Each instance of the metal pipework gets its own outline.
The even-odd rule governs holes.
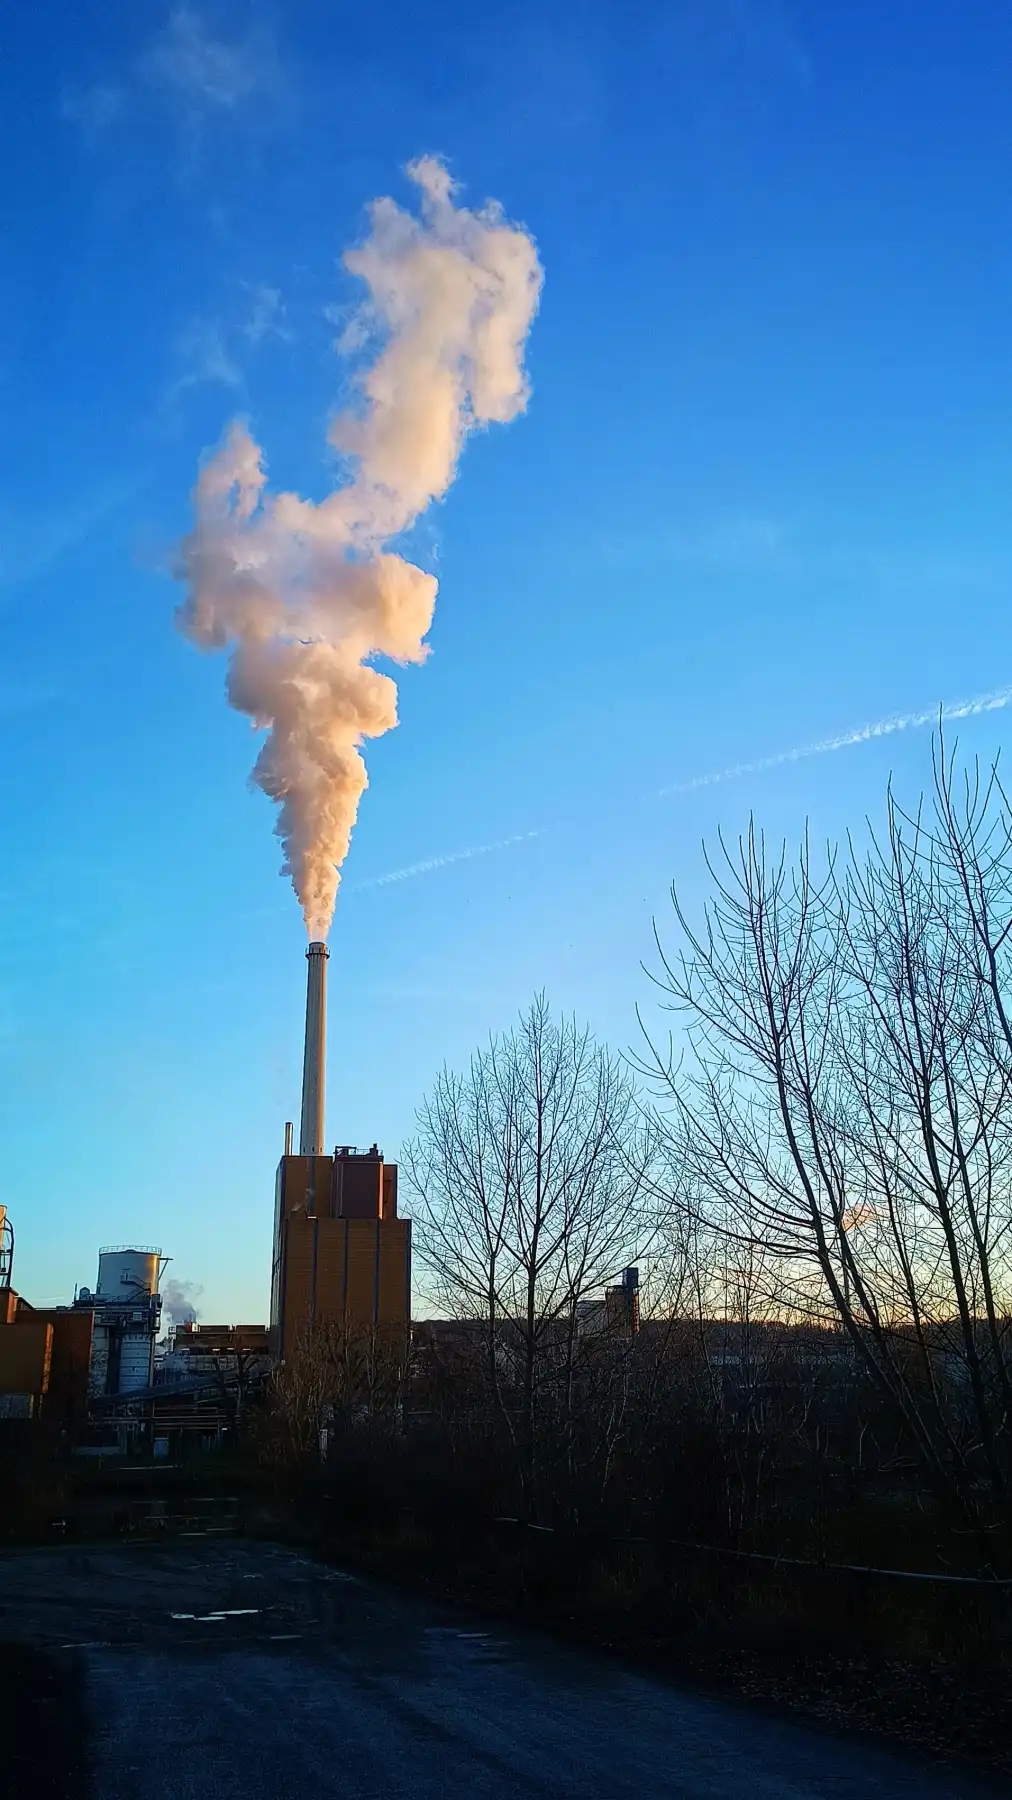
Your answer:
[[[316,1155],[324,1153],[326,995],[326,963],[330,956],[326,944],[321,941],[310,942],[306,953],[308,966],[305,1044],[300,1135],[300,1155]]]

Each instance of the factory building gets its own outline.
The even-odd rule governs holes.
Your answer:
[[[386,1162],[376,1146],[364,1151],[342,1145],[330,1155],[283,1155],[277,1171],[271,1321],[274,1357],[282,1361],[301,1335],[318,1322],[337,1321],[353,1329],[376,1326],[407,1328],[410,1312],[410,1221],[396,1217],[397,1167]]]
[[[242,1358],[266,1358],[269,1349],[267,1327],[261,1324],[204,1324],[189,1319],[172,1328],[166,1355],[161,1364],[162,1370],[185,1370],[202,1372],[209,1368],[217,1369],[223,1364],[230,1367]]]
[[[299,1152],[293,1154],[291,1126],[286,1128],[285,1152],[277,1169],[271,1299],[271,1340],[274,1359],[283,1361],[303,1334],[319,1323],[336,1322],[353,1330],[373,1328],[407,1333],[410,1317],[411,1225],[397,1216],[397,1167],[385,1161],[376,1144],[364,1151],[346,1145],[324,1152],[324,1094],[327,949],[321,942],[309,945],[304,1070]]]

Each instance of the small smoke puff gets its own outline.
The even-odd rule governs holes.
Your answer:
[[[280,808],[276,828],[311,939],[327,936],[339,878],[367,777],[361,745],[397,725],[396,683],[370,665],[377,654],[402,665],[424,661],[437,590],[435,578],[385,547],[450,487],[465,438],[473,428],[517,417],[528,400],[522,353],[540,293],[541,271],[534,242],[524,230],[507,222],[496,204],[475,212],[453,204],[454,184],[441,161],[425,157],[408,167],[422,197],[420,218],[384,198],[372,204],[368,238],[344,258],[346,268],[365,282],[368,296],[338,345],[348,353],[380,337],[379,353],[358,379],[359,404],[334,418],[328,437],[351,462],[351,479],[318,504],[292,494],[268,495],[261,450],[245,426],[236,422],[201,471],[194,494],[195,525],[182,546],[177,572],[189,591],[176,616],[181,630],[203,650],[230,648],[229,702],[267,733],[252,778]]]
[[[192,1282],[178,1280],[173,1278],[163,1283],[161,1290],[163,1310],[171,1323],[176,1325],[193,1322],[197,1319],[198,1313],[196,1302],[203,1293],[203,1286]]]

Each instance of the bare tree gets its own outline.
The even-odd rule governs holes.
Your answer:
[[[268,1359],[262,1351],[238,1343],[234,1349],[212,1354],[209,1360],[209,1370],[221,1408],[229,1417],[237,1439],[241,1439],[246,1432],[251,1399],[265,1384],[269,1368]]]
[[[853,845],[815,872],[807,843],[792,866],[782,851],[771,858],[756,827],[710,866],[716,892],[698,929],[673,895],[683,948],[674,959],[661,954],[660,987],[685,1024],[681,1061],[669,1046],[651,1045],[650,1064],[672,1102],[671,1123],[702,1221],[725,1238],[777,1260],[784,1306],[843,1329],[856,1359],[889,1402],[935,1486],[974,1518],[1008,1518],[1010,1463],[1009,1287],[1012,1270],[1012,1033],[1009,1027],[1007,947],[1012,926],[1012,819],[996,775],[959,786],[942,748],[936,761],[935,807],[904,814],[890,793],[884,833],[862,852]]]
[[[444,1069],[417,1117],[416,1135],[401,1157],[414,1208],[419,1254],[439,1305],[453,1318],[471,1322],[492,1407],[516,1447],[524,1502],[536,1511],[539,1429],[551,1416],[572,1422],[580,1359],[580,1301],[609,1282],[649,1242],[653,1229],[647,1208],[655,1136],[644,1120],[630,1075],[612,1054],[572,1020],[555,1021],[544,998],[539,996],[514,1029],[475,1054],[463,1076]]]
[[[407,1370],[407,1347],[403,1330],[378,1326],[348,1327],[340,1320],[321,1321],[302,1334],[273,1376],[262,1436],[268,1459],[289,1466],[318,1460],[325,1452],[326,1434],[336,1427],[397,1426],[400,1420]]]

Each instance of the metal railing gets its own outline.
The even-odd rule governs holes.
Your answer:
[[[513,1517],[497,1516],[490,1522],[500,1525],[509,1525],[541,1535],[569,1536],[613,1544],[640,1544],[652,1547],[672,1547],[703,1554],[793,1568],[805,1568],[825,1573],[841,1573],[891,1579],[954,1585],[968,1585],[995,1590],[1012,1588],[1012,1577],[997,1577],[954,1575],[937,1572],[903,1570],[793,1557],[771,1552],[747,1551],[675,1538],[654,1538],[643,1535],[617,1535],[539,1525]]]

